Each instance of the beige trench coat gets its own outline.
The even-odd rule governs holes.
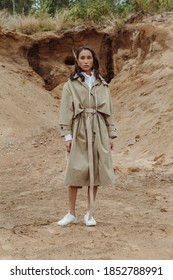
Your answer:
[[[77,79],[73,81],[69,80],[65,83],[62,94],[59,121],[61,132],[61,136],[64,136],[68,134],[72,134],[73,139],[70,153],[68,157],[65,179],[65,184],[72,186],[89,186],[90,184],[89,162],[88,151],[87,128],[86,121],[89,116],[90,119],[91,128],[92,134],[92,139],[91,141],[93,157],[94,181],[94,185],[114,185],[114,174],[112,162],[109,138],[116,138],[116,129],[114,124],[114,120],[111,97],[107,83],[101,78],[102,82],[97,79],[90,90],[87,84],[78,77]]]

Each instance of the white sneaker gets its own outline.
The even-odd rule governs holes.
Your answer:
[[[88,210],[84,217],[84,222],[86,226],[95,226],[97,224],[94,218],[93,219],[93,215],[89,220],[89,213]]]
[[[67,214],[62,218],[64,219],[62,219],[56,223],[61,226],[62,226],[70,224],[76,224],[77,222],[77,217],[69,213]]]

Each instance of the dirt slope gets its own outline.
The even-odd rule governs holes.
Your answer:
[[[76,210],[79,220],[78,225],[61,228],[56,225],[56,221],[64,215],[68,208],[66,192],[63,182],[66,161],[63,141],[60,137],[58,127],[58,114],[62,85],[60,81],[60,73],[63,69],[62,82],[74,66],[63,65],[63,60],[68,57],[71,62],[68,50],[64,50],[63,59],[59,68],[49,62],[46,42],[44,41],[47,35],[47,45],[55,35],[46,34],[32,37],[0,31],[0,44],[0,150],[1,154],[0,161],[0,259],[173,259],[173,217],[172,213],[173,193],[173,151],[172,147],[173,137],[173,82],[172,78],[173,68],[173,18],[171,14],[142,19],[143,21],[129,25],[119,32],[110,29],[106,35],[102,33],[95,33],[97,39],[87,32],[78,37],[77,32],[71,37],[76,45],[82,42],[88,42],[95,46],[98,54],[105,55],[104,62],[101,66],[102,72],[109,78],[114,74],[110,84],[114,107],[116,123],[119,137],[115,142],[115,148],[112,153],[116,176],[116,187],[100,188],[95,208],[95,217],[98,222],[97,226],[93,228],[85,227],[82,220],[86,209],[86,188],[79,191]],[[48,91],[44,88],[49,74],[53,73],[50,80],[52,90]],[[37,41],[37,61],[31,51]],[[51,63],[53,59],[53,53],[51,53]],[[111,65],[111,72],[109,68],[109,61]],[[38,71],[34,71],[42,68],[42,72]],[[100,44],[94,45],[99,40]],[[69,39],[66,33],[65,38]]]

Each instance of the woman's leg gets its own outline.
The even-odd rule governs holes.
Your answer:
[[[69,204],[69,208],[70,214],[71,214],[75,216],[75,210],[76,202],[78,187],[74,186],[69,186],[68,188]]]
[[[77,217],[75,215],[75,210],[76,202],[77,192],[78,188],[73,186],[69,186],[68,188],[69,204],[69,212],[71,213],[66,214],[61,220],[56,223],[61,226],[62,226],[70,224],[76,224],[77,222]]]
[[[88,207],[87,212],[84,217],[84,222],[86,225],[87,226],[95,226],[97,224],[94,218],[92,217],[94,216],[90,216],[90,209],[91,211],[90,206],[90,187],[88,187]],[[95,202],[97,192],[98,186],[94,186],[93,193],[93,197]]]
[[[87,209],[89,212],[90,208],[90,186],[88,186],[88,207]],[[93,193],[94,197],[94,201],[95,201],[97,192],[98,186],[94,186]]]

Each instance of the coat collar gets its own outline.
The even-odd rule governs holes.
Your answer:
[[[108,84],[105,80],[105,79],[100,75],[99,74],[100,80],[97,79],[94,84],[95,85],[103,83],[103,85],[109,86],[108,85]],[[75,79],[79,80],[82,84],[85,84],[78,75],[77,72],[74,76],[74,80]]]

